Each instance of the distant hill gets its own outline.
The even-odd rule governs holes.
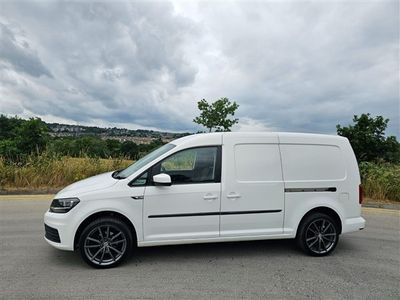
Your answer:
[[[113,139],[121,141],[130,140],[140,144],[146,144],[155,139],[160,139],[164,142],[168,142],[175,139],[192,134],[190,133],[174,133],[140,129],[132,130],[124,128],[103,128],[95,126],[72,125],[56,123],[46,123],[48,127],[50,135],[54,137],[66,137],[91,136],[96,136],[105,139]]]

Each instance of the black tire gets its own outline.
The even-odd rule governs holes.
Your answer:
[[[83,231],[79,240],[79,251],[83,260],[92,267],[97,268],[109,268],[117,266],[129,257],[132,252],[133,239],[129,227],[124,222],[119,219],[110,217],[104,217],[89,223]]]
[[[324,256],[328,255],[333,252],[337,245],[339,240],[339,234],[338,225],[333,218],[323,213],[313,213],[305,218],[301,223],[297,232],[296,241],[299,247],[307,254],[314,256]]]

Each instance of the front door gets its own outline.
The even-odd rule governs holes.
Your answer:
[[[219,236],[219,218],[221,183],[221,146],[209,146],[187,149],[175,153],[152,167],[151,176],[161,173],[165,173],[171,176],[172,186],[157,186],[151,183],[145,188],[143,220],[144,224],[144,237],[145,241],[210,238]]]
[[[221,201],[221,237],[228,236],[255,236],[281,234],[283,230],[284,202],[284,184],[282,174],[278,137],[272,134],[269,136],[254,134],[239,136],[224,135],[223,140],[222,186]]]

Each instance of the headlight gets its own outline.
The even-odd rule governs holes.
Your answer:
[[[81,201],[77,198],[63,198],[61,199],[54,199],[51,204],[50,207],[50,211],[56,213],[66,213],[69,211]]]

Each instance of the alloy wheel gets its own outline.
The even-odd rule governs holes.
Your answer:
[[[127,248],[127,239],[123,231],[121,231],[118,227],[111,225],[99,225],[91,230],[85,239],[84,244],[84,252],[87,258],[94,264],[101,266],[105,266],[110,265],[115,263],[122,258]]]
[[[319,218],[310,223],[307,228],[305,234],[305,240],[306,244],[310,251],[316,254],[324,254],[329,252],[334,246],[336,242],[337,238],[337,233],[335,225],[331,221],[324,218]]]

